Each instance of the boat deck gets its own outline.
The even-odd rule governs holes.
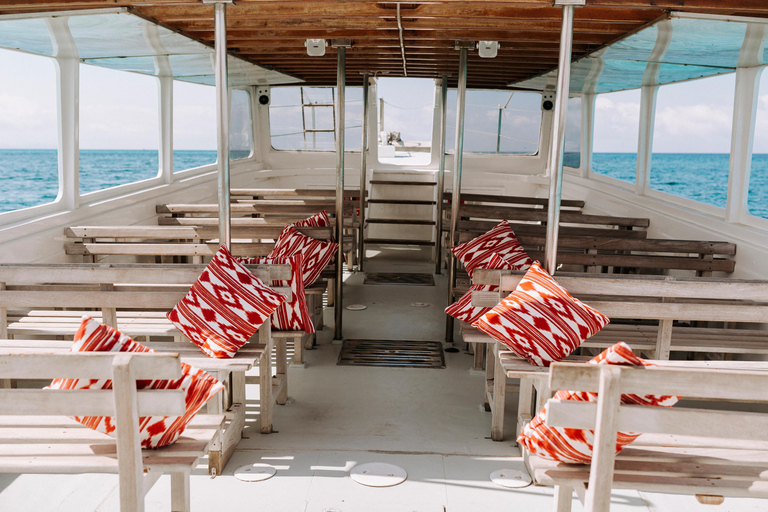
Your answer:
[[[489,481],[489,475],[497,469],[525,469],[514,440],[512,411],[516,408],[508,404],[506,441],[490,441],[490,413],[482,410],[483,374],[470,372],[472,356],[463,351],[446,354],[446,369],[430,369],[336,366],[340,345],[332,343],[332,327],[318,332],[318,348],[306,353],[307,368],[290,368],[288,406],[275,406],[275,434],[261,435],[258,430],[258,386],[248,386],[248,419],[244,437],[223,473],[214,479],[207,475],[207,464],[202,461],[191,480],[192,512],[252,511],[363,512],[444,512],[547,511],[553,508],[553,489],[544,487],[505,489]],[[444,334],[447,275],[435,276],[435,286],[363,285],[363,273],[347,276],[344,304],[366,304],[365,311],[344,311],[344,334],[346,339],[370,339],[442,341]],[[117,475],[80,475],[0,475],[0,512],[118,512]],[[612,511],[766,511],[766,500],[728,498],[718,509],[697,503],[694,497],[615,491]],[[407,248],[369,250],[366,272],[432,272],[433,263]],[[377,461],[401,465],[408,473],[408,481],[392,488],[369,488],[356,483],[347,474],[356,464]],[[248,483],[236,479],[232,473],[241,465],[263,462],[277,467],[277,475],[267,481]],[[147,496],[147,511],[170,511],[170,479],[164,476]],[[430,303],[429,307],[412,307],[411,302]],[[509,392],[507,399],[514,404],[518,395]],[[326,321],[332,322],[332,309],[326,310]]]

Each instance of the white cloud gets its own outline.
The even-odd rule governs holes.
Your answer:
[[[714,153],[729,152],[730,148],[731,129],[733,112],[730,106],[696,104],[694,105],[667,106],[659,110],[656,115],[654,146],[654,152],[707,152]]]

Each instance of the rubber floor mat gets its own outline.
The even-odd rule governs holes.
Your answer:
[[[382,340],[344,340],[342,346],[337,364],[351,366],[407,367],[412,368],[445,368],[445,359],[441,342]]]
[[[434,275],[426,273],[367,273],[363,284],[386,285],[409,285],[434,286]]]

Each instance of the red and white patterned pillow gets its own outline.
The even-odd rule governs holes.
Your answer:
[[[546,426],[547,411],[544,406],[527,426],[516,441],[531,453],[547,459],[567,463],[589,463],[592,457],[594,442],[594,431]],[[635,356],[629,346],[623,342],[619,342],[592,359],[588,364],[611,364],[633,366],[656,366]],[[673,406],[680,397],[668,396],[621,394],[621,402],[627,404],[661,406]],[[555,399],[597,402],[597,393],[559,390],[555,395]],[[618,432],[616,448],[617,453],[624,447],[636,439],[640,434]]]
[[[143,389],[178,389],[184,392],[186,413],[182,416],[175,417],[153,416],[139,418],[139,426],[142,448],[156,448],[173,443],[179,438],[186,426],[207,401],[225,388],[221,383],[206,372],[182,362],[181,366],[182,378],[171,380],[138,381],[138,388]],[[99,323],[89,317],[85,316],[75,336],[70,352],[155,352],[113,328]],[[112,389],[112,382],[108,379],[95,380],[77,379],[54,379],[47,389]],[[90,416],[88,417],[74,417],[77,421],[90,428],[114,437],[116,428],[115,417]]]
[[[489,262],[493,254],[497,254],[503,258],[515,268],[523,269],[529,267],[533,262],[518,241],[507,221],[502,221],[491,230],[468,242],[456,246],[451,249],[454,254],[464,265],[471,278],[474,268],[481,268]]]
[[[496,285],[485,285],[473,284],[467,293],[463,295],[460,299],[446,308],[445,311],[448,315],[471,324],[491,309],[489,308],[472,306],[471,301],[472,293],[476,291],[496,291],[500,288]],[[488,263],[482,266],[482,268],[489,269],[523,270],[525,269],[515,269],[505,260],[497,254],[494,253]]]
[[[292,296],[290,301],[286,301],[272,314],[272,328],[276,330],[297,331],[303,331],[310,334],[315,332],[311,317],[308,310],[302,276],[302,270],[303,254],[296,254],[287,258],[237,258],[243,264],[287,264],[291,266],[291,280],[273,281],[270,286],[291,287]]]
[[[285,296],[272,290],[233,257],[225,246],[221,246],[186,296],[167,315],[169,320],[208,356],[218,358],[231,358],[253,335],[264,322],[285,300]]]
[[[267,257],[272,258],[285,258],[301,252],[304,257],[302,273],[305,288],[310,286],[316,281],[335,254],[338,248],[338,243],[322,241],[304,235],[289,224],[281,233],[273,249]]]
[[[331,226],[330,218],[329,217],[328,212],[324,210],[316,214],[305,219],[296,222],[292,225],[299,227],[327,227]]]
[[[569,355],[587,339],[601,330],[609,321],[608,317],[573,297],[563,288],[542,268],[538,262],[534,262],[514,291],[472,325],[507,346],[519,356],[538,366],[548,366],[551,362],[561,360]]]

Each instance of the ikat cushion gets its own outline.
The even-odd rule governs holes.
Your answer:
[[[221,383],[206,372],[181,362],[181,379],[170,380],[138,381],[138,388],[143,389],[178,389],[183,391],[185,399],[185,415],[176,417],[151,416],[139,418],[139,428],[142,448],[157,448],[173,443],[180,437],[186,426],[207,401],[225,388]],[[111,327],[101,324],[86,316],[75,336],[71,352],[155,352]],[[54,379],[48,389],[112,389],[112,380]],[[114,417],[76,417],[75,419],[87,427],[114,437],[116,429]]]
[[[547,411],[544,406],[533,419],[523,430],[517,441],[532,453],[546,459],[567,463],[589,463],[592,457],[595,433],[591,430],[574,429],[558,427],[550,427],[546,425]],[[655,366],[635,356],[629,346],[623,342],[619,342],[592,359],[588,364],[612,364],[632,366]],[[680,397],[668,396],[621,394],[621,402],[627,404],[661,406],[673,406]],[[555,399],[596,402],[598,394],[591,392],[580,392],[559,390],[555,395]],[[617,432],[616,453],[641,435],[626,432]]]
[[[491,230],[468,242],[455,246],[451,250],[462,263],[471,277],[474,268],[483,268],[490,260],[493,254],[497,254],[508,262],[515,269],[527,269],[533,262],[518,241],[507,221],[502,221]]]
[[[538,262],[534,262],[514,291],[505,298],[496,306],[476,321],[472,325],[508,347],[519,356],[538,366],[547,366],[554,361],[559,361],[568,356],[588,338],[600,331],[610,321],[607,317],[584,303],[573,297],[563,288],[542,268]]]
[[[167,315],[170,321],[208,356],[216,358],[231,358],[253,335],[264,322],[285,300],[285,296],[272,290],[233,257],[225,246],[221,246],[186,296]]]
[[[303,255],[303,266],[302,271],[304,288],[309,287],[319,278],[322,272],[332,259],[338,248],[338,244],[315,239],[304,235],[289,224],[281,233],[273,249],[267,257],[272,258],[286,258],[298,253]]]
[[[290,287],[292,294],[290,301],[285,301],[275,312],[272,317],[272,328],[276,330],[303,331],[310,334],[315,332],[306,301],[302,275],[303,254],[298,253],[287,258],[237,258],[243,264],[287,264],[291,266],[291,279],[286,281],[273,281],[270,286]]]
[[[299,227],[327,227],[331,226],[330,218],[329,217],[328,212],[324,210],[316,214],[305,219],[296,222],[292,225]]]
[[[473,284],[467,293],[462,296],[459,300],[446,308],[445,311],[448,315],[468,323],[473,323],[492,308],[476,307],[471,304],[472,293],[476,291],[496,291],[500,288],[495,285],[485,285]],[[505,260],[497,254],[494,253],[488,263],[482,266],[482,268],[491,269],[497,269],[516,270]]]

